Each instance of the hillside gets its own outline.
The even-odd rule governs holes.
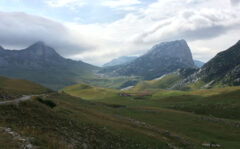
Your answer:
[[[179,84],[176,85],[175,89],[182,88],[192,88],[194,85],[196,89],[199,88],[209,88],[219,86],[236,86],[240,85],[240,41],[228,49],[224,51],[219,53],[202,67],[195,73],[189,76],[185,79]]]
[[[49,96],[39,96],[27,101],[16,104],[6,104],[0,105],[0,144],[0,148],[23,148],[29,145],[38,148],[46,148],[53,149],[58,148],[63,149],[94,148],[119,149],[123,148],[132,149],[153,149],[157,148],[168,149],[174,148],[195,149],[201,149],[209,145],[216,145],[223,149],[235,149],[240,147],[239,141],[240,107],[239,103],[240,91],[240,87],[231,87],[207,90],[184,91],[164,90],[156,90],[140,92],[136,91],[121,91],[90,86],[83,84],[76,85],[67,87],[58,93],[46,94]],[[7,91],[12,89],[17,90],[22,90],[14,83],[24,84],[25,80],[17,80],[2,78],[3,86]],[[177,76],[170,74],[164,77],[154,80],[151,85],[159,85],[159,80],[162,86],[166,79],[168,83],[171,80],[176,81]],[[36,91],[42,92],[40,88],[32,86],[37,85],[26,80],[27,84],[22,86],[28,91],[30,87]],[[180,75],[187,75],[190,71],[182,70]],[[68,94],[74,95],[75,97],[69,96]]]
[[[73,96],[78,97],[89,100],[94,99],[94,100],[98,99],[101,100],[103,98],[112,98],[113,96],[117,97],[119,92],[119,91],[113,89],[109,89],[97,87],[90,86],[85,84],[76,84],[78,85],[69,86],[62,89],[61,91],[63,91]]]
[[[218,145],[224,149],[234,149],[239,147],[238,133],[239,129],[238,129],[240,117],[238,112],[240,107],[239,103],[240,89],[239,87],[231,87],[207,90],[184,91],[160,90],[140,92],[130,91],[125,92],[121,91],[109,94],[109,90],[101,90],[101,92],[95,92],[96,87],[84,86],[74,86],[65,90],[68,93],[82,98],[106,107],[106,110],[102,107],[96,111],[101,116],[100,111],[104,111],[119,119],[130,121],[135,129],[141,128],[141,130],[146,130],[154,139],[161,138],[162,135],[168,138],[162,142],[169,141],[176,147],[201,149],[206,144]],[[122,124],[123,121],[118,121],[118,124]],[[90,91],[90,90],[94,93],[94,98]],[[124,94],[129,96],[120,96],[120,94],[124,95]],[[132,135],[132,131],[128,133]],[[139,137],[145,133],[143,132]]]
[[[209,82],[213,80],[218,81],[223,81],[223,83],[236,84],[240,85],[240,81],[238,81],[238,77],[240,77],[238,74],[240,74],[240,70],[238,69],[240,66],[240,40],[239,42],[235,44],[235,45],[223,52],[219,53],[204,66],[199,73],[204,80]]]
[[[154,46],[151,50],[144,55],[139,57],[135,60],[127,64],[118,66],[114,66],[109,68],[104,68],[99,72],[110,75],[131,76],[133,75],[136,76],[141,76],[145,79],[149,80],[157,78],[162,76],[162,75],[170,73],[180,68],[195,68],[194,63],[193,61],[191,52],[185,40],[179,40],[175,41],[169,42],[164,42]]]
[[[167,74],[164,75],[158,78],[156,78],[152,80],[143,80],[138,82],[137,84],[130,87],[130,91],[138,92],[145,91],[157,91],[163,89],[172,90],[175,86],[177,84],[181,83],[185,78],[199,70],[196,68],[181,68],[183,69],[178,69],[177,71]]]
[[[38,42],[25,49],[21,50],[6,50],[2,48],[0,50],[0,75],[13,78],[23,79],[30,80],[52,89],[59,89],[65,87],[65,86],[74,84],[90,78],[93,76],[93,71],[98,69],[97,67],[90,65],[80,61],[75,61],[68,59],[66,59],[61,56],[52,48],[46,45],[42,42]]]
[[[169,89],[175,84],[183,79],[184,77],[179,74],[180,73],[175,72],[174,73],[168,74],[156,79],[148,81],[142,81],[137,84],[137,85],[132,88],[131,87],[131,91],[154,91],[162,89]]]
[[[25,95],[31,95],[42,94],[47,93],[52,91],[39,85],[35,83],[28,81],[25,80],[11,79],[5,77],[1,77],[0,75],[0,100],[4,100],[13,99],[20,96]]]

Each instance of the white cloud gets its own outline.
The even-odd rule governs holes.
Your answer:
[[[77,7],[81,7],[85,5],[86,3],[85,1],[81,0],[47,0],[46,3],[51,7],[68,7],[72,9],[75,9]]]
[[[104,6],[110,7],[110,8],[122,10],[129,11],[136,10],[136,7],[133,6],[136,5],[141,4],[141,1],[137,0],[106,0],[108,1],[103,1],[101,4]]]
[[[239,39],[240,29],[240,21],[239,6],[232,7],[232,1],[228,0],[223,0],[219,1],[213,0],[160,0],[151,4],[143,9],[135,9],[135,5],[141,3],[137,0],[118,0],[109,2],[105,1],[105,6],[117,9],[125,7],[126,8],[133,6],[131,13],[127,13],[124,17],[111,23],[79,24],[75,24],[68,22],[59,23],[50,20],[36,21],[40,18],[32,16],[32,20],[23,16],[10,17],[10,19],[4,21],[3,16],[0,16],[0,43],[7,45],[13,45],[17,41],[21,42],[24,40],[27,45],[38,39],[44,40],[57,49],[64,56],[76,59],[81,59],[89,63],[100,65],[113,58],[125,55],[137,55],[142,54],[152,47],[153,45],[163,41],[175,40],[184,38],[188,41],[193,53],[193,57],[201,60],[206,61],[222,50],[224,50],[235,43]],[[61,3],[62,7],[71,3]]]
[[[24,13],[10,13],[0,12],[0,42],[1,45],[11,48],[12,47],[20,48],[24,48],[38,41],[43,41],[49,45],[53,47],[62,55],[66,56],[70,56],[73,54],[78,54],[86,50],[95,49],[94,45],[91,41],[90,45],[85,36],[78,32],[76,41],[76,32],[64,25],[58,22],[41,17],[29,15]]]

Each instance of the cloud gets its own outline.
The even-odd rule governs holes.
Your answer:
[[[72,39],[75,37],[72,31],[64,25],[58,22],[48,19],[42,17],[34,16],[23,13],[10,13],[0,12],[0,44],[1,44],[10,48],[12,47],[19,48],[23,48],[32,44],[40,40],[45,42],[49,45],[55,48],[60,54],[65,56],[69,56],[73,54],[78,54],[86,50],[90,50],[93,48],[93,44],[89,45],[88,43],[81,34],[78,34],[78,41]]]
[[[81,7],[85,5],[86,3],[85,1],[81,0],[47,0],[46,3],[51,7],[67,7],[73,9],[75,9],[77,7]]]
[[[119,11],[123,11],[125,15],[121,18],[111,22],[105,23],[79,24],[71,22],[64,22],[60,23],[53,20],[35,16],[28,15],[23,13],[0,13],[0,43],[9,46],[26,46],[38,40],[43,40],[60,52],[60,54],[66,57],[83,60],[92,64],[100,65],[116,57],[127,55],[140,55],[144,53],[155,44],[164,41],[175,40],[183,38],[187,40],[193,52],[194,58],[206,61],[222,50],[224,50],[239,40],[240,28],[240,20],[239,7],[233,7],[230,0],[223,0],[219,1],[213,0],[159,0],[143,7],[141,1],[135,0],[119,0],[113,1],[99,0],[98,2],[106,9],[106,6]],[[60,7],[64,7],[71,3],[65,4]],[[125,11],[130,8],[132,11]]]
[[[112,8],[120,7],[125,6],[129,6],[138,4],[142,3],[138,0],[111,0],[107,1],[104,1],[102,4],[102,5],[111,7]]]
[[[135,37],[135,41],[140,42],[156,42],[162,40],[171,40],[175,39],[184,38],[188,40],[204,40],[214,38],[223,34],[230,30],[235,29],[240,29],[240,18],[234,14],[236,13],[224,10],[222,12],[221,10],[209,9],[203,9],[201,10],[186,10],[188,11],[183,10],[180,15],[169,17],[168,19],[160,20],[159,21],[158,25],[152,27],[148,30]]]
[[[108,1],[104,1],[101,3],[104,7],[105,6],[115,9],[124,10],[128,10],[126,11],[131,10],[135,10],[137,9],[133,6],[136,5],[141,4],[141,1],[137,0],[106,0]]]
[[[231,2],[234,6],[235,5],[240,3],[240,0],[231,0]]]

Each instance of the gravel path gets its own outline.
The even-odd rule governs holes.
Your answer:
[[[30,100],[32,98],[30,97],[37,96],[39,95],[24,95],[23,97],[12,100],[4,101],[2,101],[1,100],[0,105],[11,103],[18,103],[24,101]]]

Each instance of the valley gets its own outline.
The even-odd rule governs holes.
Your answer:
[[[22,136],[30,139],[31,145],[42,148],[86,148],[125,148],[177,148],[204,148],[204,144],[211,144],[220,145],[220,148],[234,149],[239,147],[240,117],[238,112],[240,107],[239,100],[240,87],[234,87],[194,91],[170,91],[164,90],[153,92],[149,95],[137,92],[123,92],[131,96],[119,96],[122,91],[96,88],[85,85],[83,85],[76,90],[69,88],[64,89],[58,93],[49,93],[47,97],[34,97],[28,101],[21,102],[17,104],[9,104],[1,105],[0,112],[2,116],[0,123],[1,127],[7,127],[17,132]],[[51,101],[57,105],[53,108],[49,107],[46,103],[39,102],[37,98],[41,98],[45,101]],[[10,144],[3,144],[3,147],[9,145],[13,146],[11,137],[4,137]],[[14,142],[16,146],[23,145],[18,142]],[[70,96],[71,94],[78,97]]]
[[[240,12],[240,0],[95,0],[0,0],[0,149],[240,149]]]
[[[18,56],[13,55],[0,57],[8,63],[2,63],[0,74],[9,73],[8,77],[0,77],[0,149],[12,148],[45,149],[126,149],[201,149],[205,148],[234,149],[240,148],[240,87],[238,86],[239,42],[227,50],[219,54],[200,68],[196,67],[192,58],[190,49],[184,40],[169,42],[164,42],[153,47],[149,53],[122,64],[100,68],[80,62],[64,59],[43,43],[37,43],[25,50],[18,52],[9,50],[7,54],[16,52]],[[120,75],[119,71],[125,68],[130,70],[135,65],[142,68],[134,76],[134,71],[128,74]],[[29,54],[29,50],[33,56],[25,61],[21,58],[21,52]],[[59,79],[64,82],[59,84],[57,77],[52,80],[50,76],[59,75]],[[149,65],[145,63],[149,58],[151,62],[160,65]],[[31,72],[39,71],[35,75],[26,73],[29,67]],[[176,48],[182,48],[182,52],[176,55]],[[51,81],[45,80],[47,84],[40,81],[46,77]],[[77,81],[74,75],[82,81]],[[76,80],[68,83],[69,79]],[[163,56],[166,62],[161,61]],[[173,58],[171,52],[175,53]],[[39,80],[41,85],[37,85]],[[23,78],[20,74],[25,75]]]

